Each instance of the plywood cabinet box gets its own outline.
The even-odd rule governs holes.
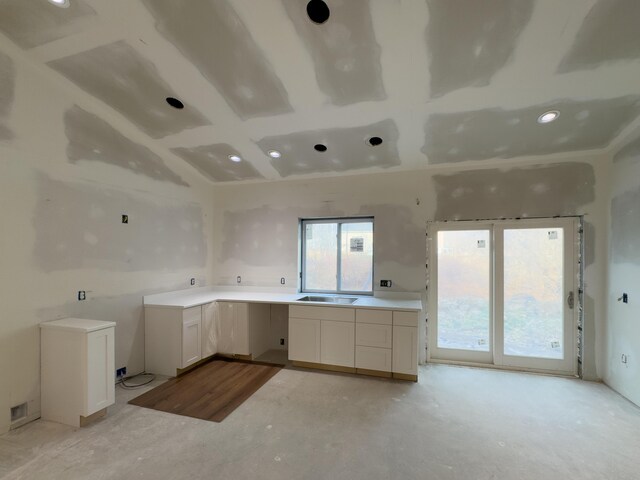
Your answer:
[[[215,354],[233,355],[251,358],[261,355],[268,347],[269,305],[226,302],[214,302],[204,305],[187,308],[145,307],[145,371],[174,377],[185,369]]]
[[[41,415],[43,419],[78,427],[92,419],[106,414],[106,408],[115,402],[115,355],[114,342],[116,325],[114,322],[73,318],[41,323]]]
[[[291,305],[289,313],[289,358],[294,365],[398,378],[417,381],[418,349],[418,313],[414,311],[396,311],[380,309]]]

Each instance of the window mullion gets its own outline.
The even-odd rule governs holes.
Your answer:
[[[338,221],[337,226],[337,256],[336,254],[337,262],[337,269],[336,288],[337,292],[341,292],[342,288],[341,287],[341,249],[342,223]]]

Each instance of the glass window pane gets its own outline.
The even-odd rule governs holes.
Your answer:
[[[471,230],[469,231],[439,231],[437,242],[438,247],[437,256],[438,267],[437,280],[437,348],[459,349],[477,351],[490,351],[490,300],[491,296],[490,275],[491,258],[490,253],[490,230]]]
[[[337,223],[311,223],[305,225],[304,237],[305,247],[305,289],[310,290],[318,290],[333,291],[337,290]]]
[[[341,227],[341,290],[351,292],[371,292],[373,280],[373,224],[370,222],[359,222],[357,223],[344,223]]]
[[[512,229],[504,231],[504,353],[508,355],[560,359],[564,358],[563,347],[563,243],[563,228],[537,228],[533,229]]]

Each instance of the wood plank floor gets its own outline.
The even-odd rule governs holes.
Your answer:
[[[231,413],[276,374],[282,369],[278,366],[222,360],[214,360],[178,377],[172,379],[150,391],[130,401],[130,404],[162,411],[216,422],[220,422]]]

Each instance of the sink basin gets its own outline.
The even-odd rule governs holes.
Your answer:
[[[329,303],[338,304],[353,304],[358,298],[344,297],[322,296],[305,296],[298,299],[298,301],[315,302]]]

